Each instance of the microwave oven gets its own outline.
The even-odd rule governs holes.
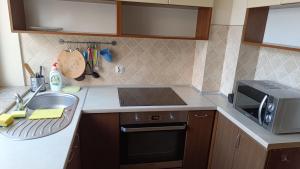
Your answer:
[[[300,91],[296,89],[271,81],[244,80],[240,81],[237,81],[236,86],[234,93],[234,103],[233,101],[234,108],[240,112],[266,129],[275,134],[296,133],[300,132]]]

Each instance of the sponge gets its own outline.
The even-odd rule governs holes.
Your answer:
[[[26,116],[26,111],[15,111],[11,113],[11,116],[14,118],[25,118]]]
[[[6,127],[12,124],[14,120],[12,116],[13,115],[7,114],[1,114],[0,117],[0,126]]]

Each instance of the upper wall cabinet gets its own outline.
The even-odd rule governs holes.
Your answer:
[[[285,4],[294,3],[300,3],[300,0],[281,0],[281,4]]]
[[[269,6],[276,5],[280,5],[280,1],[282,0],[248,0],[248,4],[247,7],[250,8],[258,7]]]
[[[247,7],[250,8],[261,7],[268,6],[281,5],[295,3],[300,3],[300,0],[248,0],[248,4]]]
[[[188,6],[205,7],[213,7],[213,1],[215,0],[118,0],[121,1],[133,2],[146,3],[163,4],[177,5]]]
[[[169,3],[173,5],[178,5],[193,6],[211,7],[213,7],[213,0],[169,0]]]
[[[67,34],[75,34],[106,35],[112,35],[116,34],[116,12],[115,3],[101,3],[104,2],[110,2],[112,1],[89,0],[74,0],[70,1],[56,0],[9,0],[10,14],[12,29],[13,32],[23,32],[44,33]]]
[[[135,2],[144,3],[148,3],[163,4],[169,4],[169,0],[118,0],[120,1]]]
[[[250,8],[247,11],[247,16],[245,21],[244,30],[244,34],[243,39],[245,43],[263,46],[283,49],[300,51],[300,23],[297,21],[300,16],[300,7],[296,5],[286,5],[288,6],[283,5],[283,6],[268,7]]]

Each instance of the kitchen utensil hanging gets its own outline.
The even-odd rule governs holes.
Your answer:
[[[81,53],[77,50],[73,50],[69,49],[71,50],[65,50],[61,52],[57,60],[59,65],[59,68],[64,76],[68,78],[77,78],[81,76],[84,73],[86,65],[85,62],[84,58]]]

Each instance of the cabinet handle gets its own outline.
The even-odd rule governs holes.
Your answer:
[[[281,162],[289,162],[288,155],[284,154],[282,154],[281,157]]]
[[[205,118],[209,116],[208,114],[202,115],[194,114],[194,117],[199,118]]]
[[[237,150],[239,148],[240,142],[241,134],[238,134],[236,138],[235,147]]]

